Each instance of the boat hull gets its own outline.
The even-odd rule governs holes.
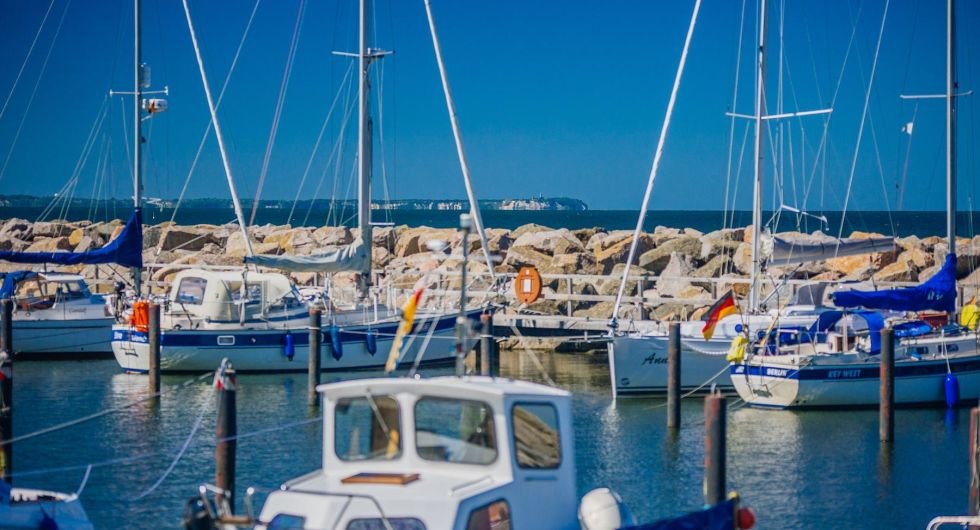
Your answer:
[[[737,392],[750,406],[777,408],[816,408],[873,407],[879,405],[880,379],[880,365],[876,362],[825,364],[802,366],[789,364],[761,363],[755,358],[746,363],[730,367],[731,378]],[[894,404],[908,406],[942,403],[946,401],[944,381],[947,374],[947,359],[916,360],[906,359],[895,362],[894,370]],[[959,401],[973,400],[980,396],[980,354],[949,357],[949,370],[956,376],[959,386]]]
[[[667,393],[667,337],[649,336],[618,336],[609,343],[609,358],[611,381],[617,395],[623,396]],[[699,390],[708,391],[713,384],[721,390],[732,390],[732,383],[725,368],[728,364],[726,357],[729,341],[701,341],[697,346],[686,340],[681,340],[681,392]]]
[[[75,355],[80,356],[104,356],[112,350],[110,342],[112,327],[115,321],[112,317],[98,318],[58,319],[15,319],[13,325],[13,334],[14,348],[18,359],[29,359],[34,357]]]
[[[299,372],[308,370],[309,354],[309,334],[306,327],[273,329],[167,330],[161,330],[160,367],[162,372],[200,372],[213,370],[227,357],[239,372]],[[384,366],[399,322],[394,319],[373,324],[349,325],[339,329],[340,348],[337,352],[332,344],[330,327],[324,327],[321,332],[321,369],[325,371],[339,371],[380,368]],[[435,326],[421,363],[426,365],[454,362],[455,314],[444,314],[415,327],[412,337],[406,337],[399,363],[401,367],[414,362],[426,340],[430,327]],[[118,363],[127,372],[146,372],[149,368],[149,349],[147,335],[128,326],[115,326],[113,330],[112,349]],[[372,354],[368,349],[368,330],[372,330],[376,338],[376,351]],[[479,319],[480,310],[469,313],[470,319]]]

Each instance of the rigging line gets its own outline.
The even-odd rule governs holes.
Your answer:
[[[735,181],[730,199],[731,199],[729,210],[730,214],[730,219],[727,226],[733,227],[735,222],[735,211],[738,194],[736,190],[740,189],[740,181],[744,166],[744,158],[748,143],[749,135],[751,128],[751,122],[747,120],[743,131],[743,137],[738,160],[736,167]]]
[[[250,240],[239,200],[219,123],[217,117],[217,111],[212,97],[195,31],[192,21],[187,0],[182,0],[185,15],[204,89],[215,133],[218,143],[224,169],[233,201],[235,213],[243,236],[247,256],[255,255]]]
[[[171,473],[187,451],[194,437],[202,425],[205,413],[209,410],[215,393],[216,386],[212,385],[209,398],[205,401],[195,422],[192,428],[175,457],[162,475],[147,489],[135,497],[128,499],[131,502],[139,501],[149,495],[158,488]]]
[[[244,30],[241,38],[217,99],[216,107],[220,108],[222,100],[229,85],[232,74],[235,70],[239,58],[253,22],[261,0],[256,0]],[[183,185],[171,215],[170,222],[173,223],[179,210],[191,179],[195,171],[205,144],[213,126],[212,122],[209,120],[198,146],[197,150],[192,161]]]
[[[896,237],[898,236],[896,227],[892,213],[891,206],[889,199],[887,186],[885,180],[885,174],[873,116],[869,116],[869,122],[871,130],[872,145],[874,149],[876,164],[879,174],[885,209],[888,215],[889,227],[890,227],[892,236]]]
[[[335,96],[321,127],[312,151],[306,165],[289,214],[287,218],[287,224],[291,224],[293,216],[301,194],[322,140],[334,111],[342,93],[339,89]],[[355,63],[349,60],[347,69],[341,83],[343,85],[347,84]]]
[[[631,265],[636,253],[639,238],[643,228],[643,223],[662,156],[667,133],[689,49],[702,0],[695,0],[695,4],[675,77],[664,120],[658,141],[650,174],[648,180],[632,241],[610,320],[610,331],[612,332],[618,319],[618,313],[625,290]]]
[[[844,201],[840,226],[838,232],[837,238],[840,239],[844,228],[844,220],[846,215],[852,188],[858,156],[862,139],[867,116],[871,93],[877,69],[879,55],[885,27],[890,0],[885,0],[885,5],[883,11],[878,38],[868,84],[868,88],[865,95],[860,125],[850,169],[850,173]]]
[[[8,151],[3,165],[0,169],[0,181],[2,181],[11,158],[14,149],[18,141],[27,117],[28,116],[38,89],[43,78],[51,56],[59,36],[68,11],[71,5],[71,0],[69,0],[62,14],[51,42],[42,64],[38,77],[31,92],[29,99]]]
[[[127,161],[126,167],[128,171],[128,175],[131,180],[133,179],[133,171],[132,154],[130,150],[130,144],[128,136],[128,132],[129,124],[126,117],[126,107],[124,99],[120,98],[121,117],[123,122],[123,126],[122,128],[124,139],[124,145]],[[134,194],[139,193],[138,189],[133,191]]]
[[[0,446],[4,446],[81,424],[106,415],[125,410],[141,403],[161,396],[166,393],[185,388],[195,383],[213,375],[213,372],[208,372],[187,380],[182,383],[164,389],[158,392],[128,402],[121,405],[48,427],[23,435],[16,436],[8,440],[0,440]]]
[[[815,164],[809,180],[808,188],[804,195],[804,202],[806,202],[812,189],[818,167],[822,169],[820,191],[820,208],[823,210],[825,185],[829,127],[834,114],[833,113],[826,115],[822,136],[815,156],[821,161],[821,165]],[[836,84],[829,107],[834,108],[841,90],[844,74],[853,49],[854,49],[858,26],[858,21],[863,11],[863,1],[859,6],[856,16],[852,18],[852,27],[851,32]]]
[[[3,116],[20,80],[25,68],[28,63],[37,43],[39,37],[42,32],[54,5],[54,0],[51,1],[43,17],[40,25],[34,37],[23,62],[20,67],[9,92],[0,111],[0,120],[2,120]]]
[[[293,68],[298,43],[306,8],[306,0],[300,0],[298,11],[291,40],[284,73],[280,86],[272,123],[262,163],[248,224],[254,224],[260,198],[268,171],[273,147],[277,136],[286,95]]]
[[[308,225],[309,218],[321,191],[327,173],[331,168],[332,163],[334,167],[334,182],[331,199],[329,203],[327,215],[328,225],[330,216],[334,213],[336,194],[336,174],[339,173],[343,155],[342,147],[351,115],[356,107],[357,102],[355,98],[350,97],[353,84],[348,81],[347,86],[348,102],[337,137],[322,171],[311,201],[303,221],[304,226]],[[350,80],[350,77],[345,77],[345,80]],[[354,63],[350,62],[353,68]],[[296,199],[298,201],[298,193]]]
[[[730,184],[732,172],[732,161],[734,153],[735,126],[736,120],[734,114],[736,111],[737,99],[741,66],[741,52],[744,48],[743,44],[744,36],[745,16],[747,0],[742,0],[741,15],[735,55],[736,56],[733,89],[731,104],[732,117],[730,115],[729,142],[726,166],[726,175],[723,210],[723,228],[728,228],[728,208],[730,188]],[[730,191],[734,195],[737,189],[737,187]],[[734,209],[734,200],[731,201]]]

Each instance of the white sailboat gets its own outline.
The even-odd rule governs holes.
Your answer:
[[[194,268],[178,274],[168,295],[161,315],[160,364],[162,372],[194,372],[211,369],[224,358],[229,358],[240,372],[307,371],[309,354],[308,306],[284,274],[268,272],[220,273]],[[359,300],[354,307],[339,309],[332,303],[325,303],[327,322],[322,330],[321,369],[331,371],[383,367],[386,360],[375,352],[390,349],[401,319],[398,311],[377,302],[370,289],[372,269],[371,248],[373,225],[371,218],[372,125],[369,112],[370,64],[388,54],[368,46],[368,17],[362,12],[360,23],[360,45],[357,54],[343,54],[359,60],[358,209],[359,237],[348,246],[332,252],[309,256],[254,256],[249,248],[245,263],[287,271],[311,271],[323,273],[350,271],[359,273]],[[415,316],[414,332],[447,347],[430,349],[420,362],[426,364],[455,362],[455,350],[449,346],[458,319],[455,312],[419,310]],[[140,373],[149,370],[149,347],[146,327],[130,324],[113,326],[112,349],[122,369]],[[223,144],[220,128],[202,67],[202,73],[214,125],[240,225],[245,226]],[[414,362],[424,340],[408,342],[400,361]],[[482,308],[470,308],[465,312],[470,321],[477,321]]]
[[[973,318],[937,330],[916,319],[890,318],[874,311],[855,311],[849,315],[839,312],[826,313],[808,329],[775,330],[742,361],[731,366],[731,378],[740,397],[752,406],[781,408],[874,406],[879,404],[881,329],[886,324],[892,325],[896,335],[894,377],[895,403],[903,405],[944,403],[953,407],[958,401],[980,397],[980,336]],[[948,0],[948,9],[946,113],[947,135],[947,225],[949,250],[943,267],[930,279],[916,287],[878,292],[842,291],[834,297],[838,306],[900,311],[938,310],[954,315],[956,298],[955,139],[953,101],[956,97],[954,78],[954,0]],[[855,331],[854,316],[867,324]]]

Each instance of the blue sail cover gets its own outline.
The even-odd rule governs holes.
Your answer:
[[[918,286],[880,291],[843,291],[834,293],[833,298],[835,304],[840,307],[863,307],[874,309],[905,311],[938,310],[951,313],[955,310],[956,292],[956,254],[948,254],[942,268],[928,280]]]
[[[30,271],[15,271],[3,274],[3,280],[0,284],[0,299],[12,298],[14,295],[18,284],[23,281],[37,276],[37,273]]]
[[[873,355],[880,353],[881,349],[881,330],[884,326],[884,318],[882,314],[872,311],[857,311],[846,313],[843,311],[825,311],[819,315],[816,321],[809,329],[810,336],[817,336],[818,333],[825,333],[833,327],[843,318],[848,315],[853,315],[861,318],[867,323],[869,335],[871,341],[869,353]]]
[[[118,237],[100,249],[83,252],[28,252],[0,251],[0,260],[21,263],[48,263],[60,265],[95,264],[115,263],[121,265],[131,267],[142,267],[142,233],[141,212],[137,209],[133,213]]]

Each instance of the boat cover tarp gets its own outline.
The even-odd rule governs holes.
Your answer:
[[[83,252],[32,252],[0,251],[0,260],[21,263],[30,263],[34,264],[47,263],[59,265],[100,264],[114,263],[129,267],[142,267],[142,252],[143,248],[141,214],[139,210],[135,210],[117,237],[102,248]]]
[[[20,282],[37,276],[37,273],[30,271],[15,271],[4,274],[2,284],[0,284],[0,299],[12,298],[16,291],[16,287]]]
[[[325,272],[362,271],[368,263],[365,246],[359,238],[349,245],[326,253],[306,256],[292,256],[288,255],[278,256],[257,255],[245,257],[245,262],[261,266],[274,268],[290,272]]]
[[[830,239],[826,241],[796,241],[772,236],[772,250],[767,263],[773,266],[791,265],[839,257],[872,253],[892,251],[895,247],[895,239],[885,237],[861,239]]]
[[[937,310],[951,313],[955,310],[956,292],[956,254],[949,254],[940,270],[930,278],[918,286],[880,291],[841,291],[834,293],[833,298],[835,304],[840,307],[862,307],[873,309],[908,311]]]
[[[624,527],[620,530],[730,530],[736,527],[736,519],[737,499],[731,499],[705,509],[674,518],[666,519],[640,525]]]
[[[870,354],[878,354],[881,350],[881,330],[884,326],[884,316],[878,312],[872,311],[856,311],[852,312],[836,311],[826,311],[821,313],[809,330],[810,336],[816,336],[817,333],[825,333],[839,322],[846,315],[851,315],[859,317],[867,323],[869,335],[871,341]]]
[[[894,333],[896,338],[919,337],[931,333],[933,330],[932,326],[926,322],[919,320],[915,320],[917,321],[905,322],[893,326]]]

